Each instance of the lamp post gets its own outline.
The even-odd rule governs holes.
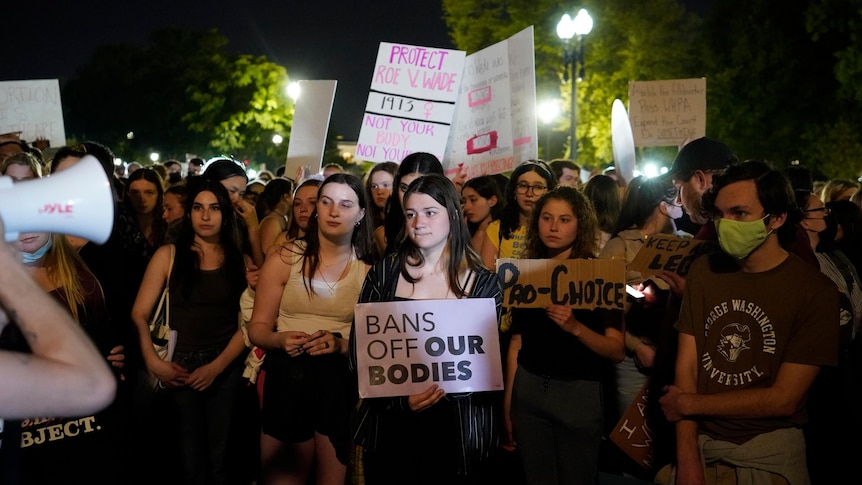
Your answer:
[[[571,122],[570,145],[570,156],[571,160],[577,160],[578,151],[576,133],[577,118],[576,113],[576,85],[584,76],[584,36],[590,33],[593,25],[593,21],[586,9],[581,9],[573,20],[568,14],[564,14],[557,25],[557,35],[563,42],[563,59],[568,70],[564,71],[563,80],[571,82]],[[579,65],[580,70],[575,74]]]
[[[546,138],[544,158],[549,159],[554,158],[550,156],[551,147],[551,129],[550,125],[555,121],[558,116],[560,111],[558,103],[554,101],[549,100],[541,103],[537,106],[537,114],[539,118],[545,126]]]

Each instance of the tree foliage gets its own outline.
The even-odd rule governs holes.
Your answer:
[[[613,162],[610,134],[610,115],[613,101],[618,98],[627,101],[628,83],[632,80],[649,80],[699,76],[686,70],[694,55],[693,33],[697,27],[697,20],[686,13],[677,0],[648,0],[633,2],[622,0],[584,0],[579,7],[587,8],[594,20],[594,29],[584,40],[586,77],[577,85],[577,134],[579,149],[579,162],[584,165],[602,167]],[[556,33],[556,26],[563,13],[575,14],[577,9],[569,2],[554,0],[523,0],[505,1],[483,0],[443,0],[445,16],[455,46],[470,53],[500,41],[530,25],[535,27],[537,87],[538,96],[558,98],[567,113],[557,129],[569,130],[570,85],[562,83],[564,69],[562,44]]]
[[[182,158],[186,152],[205,156],[228,152],[242,158],[263,162],[269,159],[283,160],[284,156],[270,140],[276,132],[287,138],[294,108],[283,90],[288,81],[285,69],[260,57],[229,54],[226,50],[227,40],[215,30],[164,29],[153,33],[147,45],[123,44],[108,45],[96,51],[91,59],[65,87],[64,97],[68,129],[74,137],[99,140],[111,146],[124,159],[141,159],[151,150],[159,151],[166,158]]]
[[[704,18],[686,10],[681,0],[583,0],[578,4],[552,0],[443,0],[446,21],[455,46],[470,53],[499,41],[530,25],[535,25],[537,85],[539,95],[552,93],[568,111],[570,87],[562,84],[562,46],[554,31],[562,12],[574,15],[579,7],[587,8],[594,20],[594,29],[585,39],[585,79],[577,86],[579,161],[584,165],[603,166],[612,162],[610,130],[610,105],[617,97],[627,103],[629,81],[707,77],[707,135],[728,143],[741,158],[764,158],[782,166],[798,159],[821,178],[855,178],[862,174],[862,147],[858,134],[862,129],[862,88],[857,81],[862,73],[862,0],[716,0]],[[646,149],[640,158],[656,153],[669,162],[676,149]],[[568,113],[557,129],[568,130]]]

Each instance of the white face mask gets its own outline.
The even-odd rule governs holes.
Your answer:
[[[683,210],[682,206],[677,205],[664,202],[668,216],[672,219],[675,220],[682,218],[683,214]]]

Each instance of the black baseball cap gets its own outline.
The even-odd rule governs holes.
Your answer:
[[[677,155],[669,172],[670,176],[692,173],[697,170],[721,170],[737,163],[738,159],[727,145],[719,141],[707,137],[703,137],[692,141],[684,146]]]

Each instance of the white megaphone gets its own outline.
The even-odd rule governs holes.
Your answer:
[[[9,177],[0,176],[0,214],[5,230],[5,240],[9,242],[17,240],[20,233],[33,232],[48,232],[78,236],[99,244],[105,243],[111,234],[114,218],[114,200],[110,183],[99,161],[93,155],[86,155],[71,167],[46,178],[29,180],[16,183]]]

